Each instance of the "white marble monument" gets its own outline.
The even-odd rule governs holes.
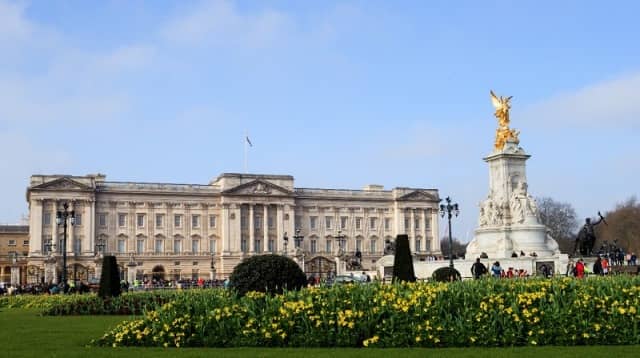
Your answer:
[[[493,152],[483,160],[489,164],[489,192],[486,199],[479,204],[480,208],[479,222],[474,237],[467,247],[466,258],[471,259],[485,255],[492,259],[510,258],[514,255],[547,258],[560,254],[557,242],[548,233],[548,229],[540,222],[535,200],[528,192],[526,172],[526,161],[531,157],[519,146],[518,131],[508,128],[509,118],[510,98],[498,97],[491,93],[499,124]]]

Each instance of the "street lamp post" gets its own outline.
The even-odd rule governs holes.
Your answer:
[[[440,214],[444,219],[445,214],[448,214],[448,218],[449,240],[449,254],[450,260],[449,267],[453,268],[454,266],[453,262],[452,243],[452,234],[451,223],[452,213],[454,213],[456,217],[459,215],[459,208],[457,203],[452,204],[450,197],[446,197],[445,202],[446,200],[447,205],[441,204],[440,207]]]
[[[67,290],[66,267],[66,263],[67,229],[67,219],[70,219],[71,225],[75,224],[75,211],[68,211],[68,202],[63,204],[64,211],[57,211],[56,218],[56,222],[58,226],[63,225],[63,241],[61,247],[63,258],[63,267],[61,281],[60,281],[63,285],[63,291],[66,292]]]
[[[296,228],[295,235],[293,236],[295,248],[300,248],[304,237],[300,232],[301,230]]]
[[[287,256],[288,250],[288,243],[289,239],[287,235],[287,231],[286,233],[285,231],[283,239],[284,243],[284,256]]]

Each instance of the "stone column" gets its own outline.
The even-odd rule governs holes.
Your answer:
[[[432,251],[437,252],[441,252],[440,244],[439,231],[438,210],[431,209],[431,243]]]
[[[249,223],[249,252],[253,253],[256,252],[255,244],[255,240],[254,211],[254,204],[249,204],[249,212],[248,219],[247,219]]]
[[[410,249],[412,253],[415,253],[415,248],[416,250],[415,243],[416,236],[415,227],[415,209],[411,208],[410,211],[409,233],[409,237]]]
[[[424,251],[432,252],[431,251],[431,247],[427,246],[427,242],[431,242],[427,236],[427,226],[426,213],[427,209],[420,209],[421,223],[422,221],[421,231],[421,235],[424,241]]]
[[[68,220],[67,225],[67,233],[65,246],[66,246],[67,257],[67,261],[69,261],[69,254],[73,252],[73,245],[75,230],[74,231],[75,226],[71,224],[70,219],[65,219]],[[74,211],[75,211],[75,201],[73,200],[68,203],[69,207],[68,208],[69,212]],[[67,265],[69,265],[69,262],[67,262]]]
[[[397,236],[398,235],[404,233],[404,215],[403,208],[399,207],[398,202],[394,203],[394,216],[393,235],[394,241]]]
[[[269,233],[268,218],[268,211],[269,205],[265,203],[264,207],[263,228],[263,244],[262,242],[263,248],[262,252],[266,252],[268,248]]]
[[[58,208],[58,201],[56,200],[52,200],[53,204],[53,209],[50,215],[51,215],[51,243],[52,245],[56,245],[55,248],[51,245],[50,249],[53,255],[56,251],[60,249],[60,244],[58,241],[58,237],[59,227],[57,224],[56,219],[56,215]]]
[[[221,235],[222,245],[221,249],[223,253],[230,252],[231,245],[230,230],[230,215],[229,204],[222,204],[221,215]]]
[[[30,252],[34,254],[38,255],[42,254],[42,246],[43,206],[43,199],[30,199],[30,219],[29,226],[30,248]],[[55,227],[55,213],[51,220],[51,225]]]
[[[81,254],[91,255],[93,251],[92,225],[93,221],[92,208],[94,203],[93,200],[86,201],[82,211],[83,238],[81,245]]]
[[[17,286],[21,284],[20,279],[20,266],[17,265],[17,264],[13,264],[15,265],[11,266],[11,284],[15,286]]]
[[[277,250],[280,245],[279,242],[283,240],[284,232],[284,222],[283,205],[279,203],[276,207],[276,240],[274,240],[274,250],[277,254],[278,250]],[[287,235],[292,235],[290,236],[296,235],[293,233],[289,234],[287,231]],[[268,248],[268,244],[266,247]]]

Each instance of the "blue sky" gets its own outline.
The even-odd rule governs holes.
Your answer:
[[[449,195],[461,205],[462,215],[454,221],[454,236],[469,240],[477,220],[477,203],[487,195],[488,170],[482,158],[491,152],[496,123],[488,93],[491,88],[501,95],[512,95],[512,127],[520,130],[521,145],[532,157],[528,163],[529,193],[571,203],[582,217],[612,209],[615,204],[640,193],[637,180],[640,176],[640,22],[636,21],[640,6],[638,2],[566,1],[316,1],[14,1],[0,1],[0,223],[15,223],[28,211],[24,194],[31,173],[107,174],[107,180],[192,183],[205,183],[223,172],[243,172],[243,136],[247,130],[254,145],[249,154],[249,172],[294,175],[297,187],[360,188],[367,184],[437,188],[443,197]]]

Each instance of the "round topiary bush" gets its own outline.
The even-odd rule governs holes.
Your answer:
[[[307,281],[306,276],[295,261],[289,258],[284,256],[270,254],[266,255],[253,256],[244,260],[238,265],[234,269],[229,279],[232,288],[234,288],[239,295],[244,295],[250,291],[256,291],[268,293],[281,293],[285,290],[297,290],[305,286]]]
[[[446,282],[457,281],[461,280],[461,276],[459,272],[455,268],[447,267],[441,267],[434,271],[432,275],[432,279],[437,282]]]

